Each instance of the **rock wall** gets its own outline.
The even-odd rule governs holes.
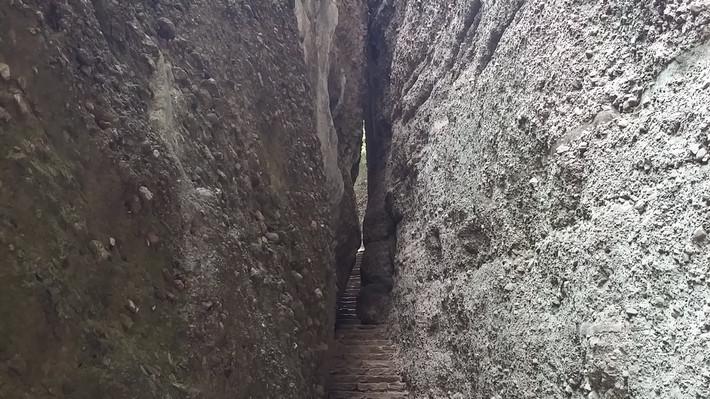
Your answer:
[[[367,251],[379,250],[373,242],[397,243],[393,263],[379,260],[372,274],[395,275],[391,319],[404,350],[405,368],[418,398],[693,398],[710,396],[710,252],[707,235],[710,228],[710,43],[710,4],[706,1],[606,1],[470,0],[437,1],[371,0],[368,53],[371,99],[367,119],[370,202],[364,228]]]
[[[355,261],[355,255],[360,245],[360,229],[353,187],[358,175],[362,135],[363,113],[362,108],[365,85],[364,46],[367,8],[361,0],[296,0],[295,9],[306,64],[308,68],[311,84],[315,91],[316,131],[321,143],[321,152],[324,160],[327,190],[329,194],[332,216],[330,224],[335,233],[335,254],[338,290],[343,291]]]
[[[3,1],[0,8],[0,398],[314,398],[323,396],[324,359],[333,327],[336,290],[335,253],[339,231],[333,228],[332,203],[356,209],[324,183],[332,170],[343,170],[342,193],[352,192],[349,171],[358,153],[359,129],[350,136],[345,126],[335,159],[322,152],[322,78],[317,86],[301,42],[295,6],[289,2],[235,1],[24,1]],[[364,29],[357,25],[358,2],[336,3],[351,25],[337,24],[329,62],[316,76],[347,83],[352,91],[337,98],[335,115],[360,115],[359,71],[345,55],[355,52]],[[336,127],[353,124],[334,115]]]

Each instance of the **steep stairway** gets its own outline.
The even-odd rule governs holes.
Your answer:
[[[360,289],[360,267],[362,260],[362,250],[357,255],[357,260],[344,294],[338,303],[336,327],[336,345],[328,390],[330,399],[395,399],[410,398],[394,360],[396,350],[394,344],[388,339],[384,325],[364,325],[360,323],[356,311],[357,296]]]

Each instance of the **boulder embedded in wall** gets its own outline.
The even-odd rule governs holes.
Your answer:
[[[363,287],[376,282],[392,284],[392,278],[394,271],[393,267],[394,245],[393,240],[386,240],[367,244],[361,267],[361,279]]]
[[[354,0],[296,0],[294,10],[298,23],[305,62],[309,69],[310,84],[315,93],[315,104],[316,131],[320,142],[331,212],[330,224],[335,234],[334,241],[336,278],[339,291],[343,290],[355,261],[355,254],[360,245],[360,230],[353,187],[356,177],[352,175],[359,159],[362,133],[362,100],[364,89],[364,48],[366,11],[361,2]]]
[[[382,207],[379,209],[376,208],[376,197],[371,196],[367,208],[363,224],[363,240],[366,246],[370,243],[385,240],[392,236],[394,233],[395,225],[390,217],[388,212]]]
[[[330,56],[339,17],[338,1],[329,0],[296,0],[294,10],[298,25],[305,62],[309,70],[310,85],[315,95],[314,100],[316,124],[316,132],[319,139],[329,198],[333,205],[340,203],[344,189],[344,183],[341,171],[338,166],[338,135],[334,125],[330,108],[330,94],[328,82],[331,67]]]
[[[373,283],[362,288],[358,296],[357,311],[358,317],[363,324],[379,324],[385,322],[388,316],[391,304],[391,299],[390,295],[391,287],[381,283]]]

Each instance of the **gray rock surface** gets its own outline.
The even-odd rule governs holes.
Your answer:
[[[366,285],[361,289],[357,299],[357,313],[358,317],[363,324],[380,324],[386,322],[391,305],[390,291],[393,287],[381,283],[376,282]]]
[[[346,283],[355,262],[355,255],[361,244],[361,235],[353,186],[358,177],[363,117],[362,107],[365,84],[364,46],[366,22],[366,8],[360,0],[296,0],[294,10],[297,20],[305,62],[308,69],[310,82],[314,92],[316,131],[320,141],[332,218],[329,223],[335,234],[335,265],[339,294],[345,289]]]
[[[710,4],[706,1],[610,1],[466,0],[438,1],[371,0],[369,50],[370,105],[367,122],[370,199],[364,229],[366,243],[396,238],[394,307],[391,316],[417,398],[698,398],[710,396],[710,363],[708,313],[710,306],[710,248],[700,229],[710,230],[710,168],[706,151],[710,143]]]

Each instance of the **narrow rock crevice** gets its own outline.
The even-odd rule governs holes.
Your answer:
[[[710,398],[710,239],[710,2],[704,0],[194,0],[9,0],[0,3],[0,398],[72,399],[229,398],[359,399],[432,398],[463,399],[544,398],[587,399]],[[359,177],[367,177],[367,204],[355,194]]]
[[[328,399],[405,399],[410,397],[397,360],[397,348],[389,338],[386,325],[361,324],[356,309],[361,286],[361,267],[363,260],[363,253],[359,252],[344,295],[339,299],[338,306],[335,337],[335,346],[331,360],[328,387]]]

